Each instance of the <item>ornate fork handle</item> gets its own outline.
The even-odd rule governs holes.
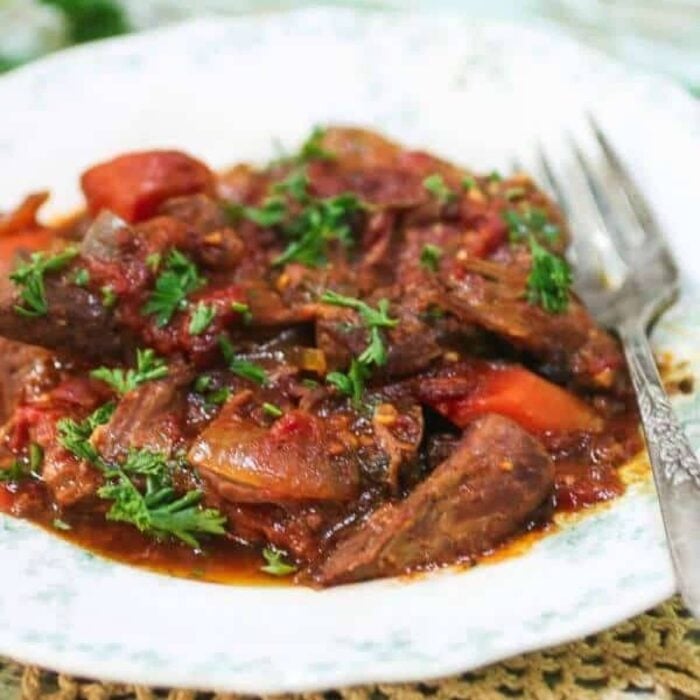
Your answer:
[[[637,397],[642,422],[671,553],[680,590],[687,606],[696,617],[700,616],[700,464],[673,410],[656,367],[644,325],[637,320],[621,324],[619,330]]]

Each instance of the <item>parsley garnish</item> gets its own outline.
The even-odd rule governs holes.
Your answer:
[[[304,163],[314,160],[332,160],[335,158],[334,154],[328,151],[322,147],[322,142],[326,134],[326,130],[319,126],[315,126],[310,135],[302,145],[298,154],[295,159],[297,162]]]
[[[273,418],[278,418],[284,415],[284,412],[279,407],[272,403],[264,402],[262,406],[264,413]]]
[[[464,190],[468,191],[477,186],[477,180],[472,176],[466,176],[461,180],[461,185]]]
[[[423,268],[434,272],[438,269],[440,260],[443,254],[442,250],[439,246],[428,243],[423,246],[420,257],[420,263]]]
[[[399,321],[388,316],[389,304],[388,299],[381,299],[375,309],[359,299],[345,296],[332,291],[325,291],[320,298],[322,302],[353,309],[357,311],[370,331],[370,342],[368,346],[358,358],[360,362],[366,365],[372,364],[381,365],[386,363],[386,351],[379,328],[394,328]]]
[[[60,444],[78,458],[91,462],[95,462],[99,459],[97,451],[90,442],[91,435],[98,426],[108,422],[116,407],[114,403],[110,402],[100,407],[85,419],[79,422],[69,418],[63,418],[57,422],[57,426]]]
[[[194,548],[200,547],[196,534],[224,534],[225,517],[216,509],[204,508],[199,505],[203,495],[200,490],[192,490],[181,496],[177,495],[173,487],[168,463],[163,455],[144,449],[130,451],[122,465],[110,466],[104,471],[108,482],[97,491],[100,497],[113,502],[106,516],[109,520],[125,522],[133,525],[143,532],[157,537],[174,536]],[[146,481],[143,493],[134,483],[133,477],[139,477]]]
[[[152,349],[137,349],[136,358],[136,369],[130,369],[99,367],[90,372],[91,377],[102,381],[108,384],[120,395],[126,394],[145,382],[164,378],[168,373],[168,368],[164,359],[157,357]]]
[[[125,11],[116,0],[40,0],[45,4],[52,6],[63,13],[69,37],[71,43],[79,43],[116,35],[128,32],[130,28]]]
[[[284,226],[284,232],[292,240],[283,253],[273,260],[273,264],[280,265],[293,261],[312,267],[319,267],[325,264],[327,260],[326,251],[328,243],[335,241],[349,247],[352,243],[349,221],[351,215],[361,210],[362,206],[354,194],[342,194],[331,198],[310,200],[298,216]]]
[[[231,395],[231,391],[227,387],[223,387],[209,391],[213,380],[209,375],[199,375],[194,383],[194,390],[198,393],[203,396],[205,403],[211,405],[220,405],[226,402]]]
[[[244,324],[251,324],[253,317],[252,313],[248,304],[241,302],[235,301],[231,303],[231,308],[238,313],[241,314]]]
[[[233,346],[227,336],[221,335],[219,338],[219,345],[223,356],[228,365],[229,369],[235,374],[249,380],[262,385],[267,382],[267,374],[263,368],[250,361],[237,357]]]
[[[27,475],[27,468],[18,460],[14,460],[9,468],[4,468],[0,469],[0,482],[13,482],[18,481]]]
[[[29,262],[19,265],[10,276],[11,281],[17,286],[21,288],[20,299],[22,303],[14,306],[14,310],[20,315],[30,317],[36,317],[44,315],[48,312],[48,304],[45,294],[44,277],[46,273],[58,271],[78,255],[78,250],[72,246],[55,255],[49,256],[42,252],[32,253]]]
[[[75,271],[73,278],[73,283],[79,286],[84,287],[89,283],[90,277],[89,271],[85,268],[80,268]]]
[[[52,522],[52,526],[56,529],[64,531],[68,531],[72,529],[71,525],[59,518],[54,518]]]
[[[295,572],[297,567],[284,561],[284,553],[273,547],[265,547],[262,552],[264,558],[267,564],[259,570],[274,576],[286,576]]]
[[[193,262],[178,250],[172,249],[164,261],[164,269],[158,276],[155,283],[155,288],[151,294],[149,299],[142,309],[143,314],[154,315],[158,326],[163,327],[168,323],[175,312],[185,308],[188,295],[203,285],[205,281],[199,274],[197,267]]]
[[[432,194],[440,205],[444,205],[454,200],[456,197],[455,193],[447,186],[442,175],[436,173],[426,177],[423,181],[423,185],[427,191]]]
[[[487,177],[488,181],[491,183],[500,183],[503,179],[502,175],[496,170],[493,170]]]
[[[530,303],[539,305],[546,311],[550,313],[559,313],[567,310],[569,299],[569,289],[572,283],[571,270],[565,260],[553,254],[542,246],[531,235],[529,242],[532,259],[532,266],[527,279],[527,298]]]
[[[337,388],[343,394],[350,397],[357,407],[361,402],[365,382],[370,374],[370,369],[364,364],[357,359],[353,358],[347,373],[335,371],[329,373],[326,377],[326,381]]]
[[[195,308],[188,327],[188,330],[191,335],[199,335],[207,329],[216,315],[216,308],[212,305],[208,305],[204,302],[200,301]]]
[[[105,308],[109,308],[113,307],[116,303],[118,298],[116,293],[111,286],[101,286],[102,299],[102,303]]]
[[[535,207],[528,207],[522,212],[512,209],[507,210],[502,213],[503,218],[508,227],[509,233],[509,239],[511,243],[528,239],[532,235],[548,241],[555,241],[561,233],[559,227],[550,222],[543,210]]]
[[[157,272],[162,260],[162,256],[160,252],[155,252],[148,255],[145,259],[146,264],[153,273]]]

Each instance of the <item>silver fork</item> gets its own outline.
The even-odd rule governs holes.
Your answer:
[[[695,617],[700,617],[700,464],[672,408],[658,372],[647,337],[649,328],[679,295],[679,274],[671,252],[649,208],[597,124],[589,118],[602,175],[598,174],[592,162],[570,137],[572,160],[564,178],[559,175],[542,148],[538,149],[538,173],[570,218],[574,232],[572,243],[577,290],[595,317],[605,326],[616,330],[622,342],[636,393],[668,542],[679,588],[686,605]]]

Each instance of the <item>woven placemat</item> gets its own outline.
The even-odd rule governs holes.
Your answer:
[[[626,698],[700,699],[700,622],[693,619],[677,597],[654,609],[605,632],[544,651],[519,656],[481,670],[441,680],[415,684],[376,685],[285,697],[313,700],[412,700],[432,699],[499,700],[517,698],[539,700],[571,699],[576,700],[598,699],[615,700]],[[144,688],[66,676],[0,658],[0,700],[233,700],[242,696],[195,691]]]

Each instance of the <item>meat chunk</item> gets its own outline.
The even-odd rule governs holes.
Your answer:
[[[599,327],[578,299],[572,296],[567,309],[561,313],[549,313],[525,299],[526,274],[518,269],[483,260],[470,260],[467,264],[467,274],[460,279],[449,277],[446,282],[445,302],[453,313],[469,323],[474,323],[504,338],[517,347],[527,351],[544,362],[543,369],[556,378],[563,380],[572,379],[580,385],[596,389],[611,389],[624,382],[624,359],[616,342],[606,331]]]
[[[182,419],[185,410],[183,393],[180,389],[185,379],[177,376],[169,376],[162,380],[148,382],[130,392],[122,398],[109,422],[98,430],[94,438],[98,449],[106,459],[115,460],[123,456],[126,451],[132,448],[146,448],[170,456],[180,440]]]
[[[18,403],[25,396],[31,396],[50,387],[56,381],[56,373],[53,367],[51,355],[43,349],[36,347],[0,338],[0,422],[7,420]]]
[[[240,416],[235,399],[210,426],[196,440],[189,453],[189,460],[196,467],[212,472],[225,480],[220,489],[221,494],[228,500],[236,502],[262,502],[311,500],[348,500],[357,495],[359,484],[359,467],[350,445],[343,445],[342,436],[334,435],[327,423],[316,416],[299,410],[289,412],[269,427],[258,425],[253,419]]]
[[[99,297],[85,289],[56,278],[46,278],[45,291],[49,312],[40,318],[23,316],[17,313],[15,307],[19,302],[16,288],[6,279],[0,281],[0,335],[10,339],[81,357],[101,360],[121,357],[129,346],[129,339],[117,322],[111,310],[105,308]]]
[[[443,463],[403,501],[382,506],[343,539],[324,561],[311,572],[316,583],[325,586],[399,574],[430,565],[454,561],[479,554],[491,548],[519,529],[531,514],[553,491],[554,467],[543,446],[509,419],[490,414],[474,422],[467,430],[451,456]]]
[[[81,184],[91,214],[96,215],[103,209],[107,209],[129,222],[135,222],[152,216],[166,199],[176,196],[213,191],[214,177],[208,167],[201,162],[181,152],[154,150],[127,154],[92,167],[82,175]]]

